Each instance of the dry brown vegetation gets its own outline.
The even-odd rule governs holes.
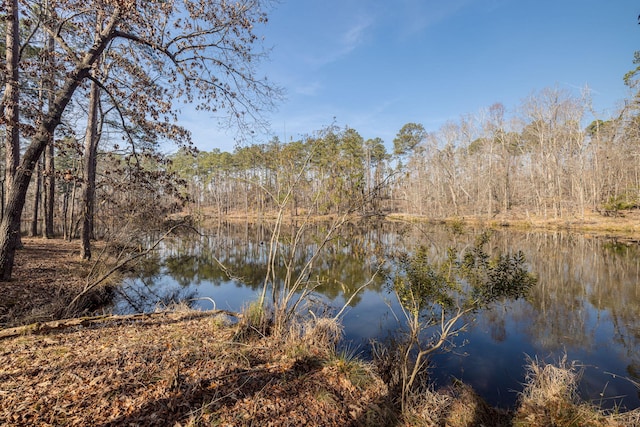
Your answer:
[[[575,394],[577,374],[573,367],[562,363],[558,366],[531,363],[529,381],[516,412],[491,408],[467,385],[459,383],[438,391],[430,390],[414,396],[405,414],[398,414],[389,390],[370,364],[335,352],[332,339],[336,325],[329,325],[327,319],[299,325],[286,335],[269,336],[237,334],[243,323],[230,324],[227,314],[178,310],[134,319],[113,319],[90,327],[75,326],[49,333],[26,334],[0,341],[0,424],[21,426],[42,425],[150,425],[291,426],[374,426],[387,425],[410,426],[584,426],[605,427],[640,426],[640,411],[623,414],[607,415],[590,405],[579,402]]]
[[[82,290],[84,279],[91,265],[87,262],[79,259],[79,244],[61,239],[54,239],[28,238],[22,237],[24,247],[17,252],[14,269],[14,279],[0,284],[2,297],[0,297],[0,327],[7,327],[34,322],[53,320],[60,316],[69,301]]]
[[[25,336],[6,340],[0,346],[0,370],[0,423],[12,425],[186,425],[347,425],[384,423],[381,417],[387,387],[366,369],[356,376],[351,374],[352,369],[330,354],[326,347],[305,345],[304,336],[289,341],[268,337],[256,337],[245,342],[233,340],[236,327],[226,325],[226,318],[214,315],[184,311],[132,322],[113,322],[90,328],[74,328],[53,334]]]
[[[430,389],[414,396],[404,414],[400,414],[392,392],[371,365],[335,351],[335,340],[339,338],[339,325],[322,319],[294,323],[286,334],[266,335],[245,320],[231,324],[229,314],[183,310],[175,311],[131,318],[115,316],[95,322],[68,322],[70,327],[24,328],[22,334],[0,339],[0,425],[227,425],[231,426],[298,425],[322,426],[343,425],[454,426],[640,426],[640,410],[621,414],[607,414],[579,400],[575,392],[579,374],[571,364],[545,365],[532,360],[529,368],[529,376],[518,406],[513,412],[489,407],[470,387],[460,383],[438,390]],[[19,253],[16,281],[1,284],[0,305],[4,328],[36,318],[41,321],[55,317],[58,296],[70,296],[82,288],[87,265],[78,260],[76,246],[62,242],[24,239],[25,249]]]
[[[576,392],[581,373],[574,364],[568,363],[566,358],[554,365],[542,363],[537,360],[530,360],[528,365],[527,384],[520,397],[520,404],[515,414],[513,425],[522,427],[569,426],[611,427],[640,426],[640,409],[624,413],[617,413],[606,414],[592,405],[580,401]]]

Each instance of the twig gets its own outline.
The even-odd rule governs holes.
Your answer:
[[[339,312],[334,316],[333,320],[338,320],[339,318],[350,304],[355,297],[365,288],[369,286],[374,280],[378,273],[380,272],[381,264],[375,272],[369,279],[369,280],[358,288],[353,294],[345,303]]]
[[[214,300],[210,297],[200,297],[196,298],[192,298],[188,300],[186,300],[190,302],[195,301],[206,300],[211,302],[213,306],[213,309],[211,310],[216,310],[217,306],[215,300]]]
[[[629,382],[640,390],[640,382],[638,382],[628,377],[606,371],[604,373],[612,376],[612,378],[616,379],[618,378],[623,379]]]
[[[67,315],[72,314],[75,304],[90,291],[102,283],[109,277],[116,272],[120,270],[128,264],[136,260],[149,254],[167,237],[175,230],[180,227],[187,227],[186,223],[182,222],[173,226],[168,230],[148,248],[144,251],[131,255],[118,263],[103,274],[91,284],[86,285],[84,289],[69,303],[65,311]]]

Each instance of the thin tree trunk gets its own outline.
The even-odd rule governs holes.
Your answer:
[[[39,208],[41,201],[41,195],[42,169],[41,162],[38,162],[36,169],[36,184],[34,198],[33,212],[32,219],[31,223],[30,236],[34,237],[38,235]]]
[[[75,206],[77,186],[75,179],[74,178],[73,185],[70,200],[71,206],[69,226],[68,227],[69,231],[68,240],[71,241],[76,234],[77,228],[75,225]]]
[[[55,187],[55,174],[54,151],[53,138],[52,138],[47,144],[44,154],[43,199],[43,208],[44,224],[43,237],[48,239],[53,238],[55,234],[54,227]]]
[[[3,176],[0,189],[0,218],[4,217],[5,211],[5,202],[4,204],[6,191],[5,190],[5,181]]]
[[[66,240],[68,239],[68,216],[69,196],[69,192],[67,187],[65,183],[65,187],[63,199],[62,217],[63,233],[63,239]]]
[[[93,80],[90,87],[89,102],[88,121],[86,130],[83,163],[82,206],[81,252],[81,258],[87,260],[91,259],[91,238],[93,237],[94,229],[95,187],[97,161],[97,149],[100,138],[101,128],[98,123],[100,104],[100,92],[98,84]],[[103,16],[99,14],[96,21],[96,37],[98,37],[103,24]],[[94,78],[97,77],[97,71],[101,64],[100,57],[95,62],[92,73]]]

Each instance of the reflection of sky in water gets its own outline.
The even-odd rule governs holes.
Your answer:
[[[390,311],[389,306],[385,301],[390,295],[373,291],[363,291],[361,300],[356,307],[349,307],[343,315],[344,333],[345,340],[361,347],[368,347],[369,341],[373,338],[384,338],[387,333],[391,333],[398,327],[398,322]],[[340,308],[344,304],[344,300],[337,301],[336,307]],[[393,301],[392,308],[397,312],[397,302]],[[366,353],[368,349],[363,348]]]
[[[218,285],[203,280],[200,284],[183,287],[175,280],[168,276],[161,276],[158,280],[154,281],[152,286],[146,286],[142,280],[133,280],[125,284],[125,291],[131,299],[138,295],[146,297],[145,303],[139,304],[145,309],[137,310],[121,296],[117,297],[114,303],[114,313],[130,313],[138,311],[153,311],[161,300],[161,304],[167,305],[172,302],[178,302],[185,299],[193,299],[190,303],[193,308],[204,310],[212,310],[212,303],[207,298],[214,299],[217,309],[224,309],[234,311],[240,311],[249,303],[256,300],[259,296],[259,292],[234,281],[225,281]]]
[[[552,363],[557,362],[566,353],[569,361],[577,361],[585,371],[580,386],[582,397],[610,409],[621,402],[629,408],[640,407],[639,389],[623,378],[630,376],[627,367],[637,362],[640,349],[634,348],[633,328],[638,326],[637,319],[627,313],[637,309],[620,307],[620,313],[613,315],[611,310],[629,302],[623,297],[611,295],[610,285],[613,275],[621,275],[623,281],[633,283],[638,273],[620,272],[627,264],[590,263],[598,253],[599,245],[586,254],[583,264],[571,259],[571,272],[564,261],[546,262],[542,249],[535,247],[526,255],[547,287],[539,289],[529,302],[520,301],[498,307],[491,312],[479,314],[469,330],[455,339],[456,347],[451,352],[434,356],[432,375],[439,385],[446,385],[455,377],[468,383],[491,404],[505,407],[515,405],[524,377],[524,367],[529,356]],[[365,357],[370,355],[370,339],[382,341],[397,332],[398,322],[389,307],[402,319],[394,296],[379,286],[363,291],[358,297],[355,306],[348,308],[343,315],[345,344]],[[130,297],[146,293],[156,300],[209,297],[215,301],[217,308],[238,311],[259,297],[260,287],[253,289],[236,281],[198,277],[197,284],[183,286],[164,272],[150,279],[136,280],[128,283]],[[326,300],[337,312],[348,297],[334,289],[330,289],[331,296]],[[197,308],[210,309],[212,304],[205,299],[193,302]],[[116,304],[116,312],[134,311],[120,300]],[[337,266],[328,262],[329,267],[337,269],[342,275],[348,269],[347,263]],[[599,271],[603,274],[597,286],[590,283]],[[148,302],[144,310],[154,310],[156,302]],[[571,257],[574,253],[564,249],[556,252]],[[510,243],[526,249],[527,241]],[[621,284],[616,289],[628,292],[628,285]],[[600,310],[590,303],[597,300]],[[558,281],[551,285],[550,277]],[[567,294],[569,287],[575,294]],[[357,287],[363,282],[352,284]]]
[[[250,303],[258,299],[260,295],[258,291],[239,285],[236,282],[228,281],[219,286],[212,286],[205,283],[201,284],[198,288],[198,296],[212,298],[216,303],[217,309],[224,309],[232,311],[240,311]],[[205,300],[197,302],[198,307],[204,309],[211,309],[211,303]]]

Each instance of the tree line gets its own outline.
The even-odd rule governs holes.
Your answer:
[[[272,213],[280,209],[288,194],[286,212],[294,216],[311,214],[316,215],[340,214],[346,211],[364,213],[377,209],[385,198],[389,157],[381,138],[365,140],[352,128],[340,128],[333,126],[314,136],[284,143],[276,137],[266,143],[236,148],[232,153],[215,150],[195,154],[182,151],[172,156],[170,170],[188,182],[186,193],[197,207],[210,207],[214,213],[219,215],[238,214],[256,216]]]
[[[337,213],[352,208],[356,213],[371,214],[398,213],[436,218],[470,216],[492,219],[516,214],[548,219],[584,218],[587,213],[595,211],[614,216],[620,209],[640,207],[639,121],[634,101],[629,101],[616,117],[604,119],[593,118],[588,97],[557,88],[547,88],[533,94],[511,111],[497,103],[476,114],[469,114],[445,124],[435,132],[427,132],[420,123],[408,123],[399,130],[393,141],[393,150],[388,150],[380,138],[366,140],[353,128],[331,127],[314,136],[283,142],[276,137],[267,143],[240,147],[229,153],[218,150],[196,153],[179,152],[171,157],[171,170],[188,182],[188,193],[197,207],[208,207],[221,216],[228,214],[258,215],[272,212],[277,208],[280,195],[292,188],[294,192],[288,209],[293,216],[311,212],[317,215]]]
[[[529,96],[515,110],[516,114],[507,114],[503,105],[495,104],[478,114],[465,116],[454,122],[449,122],[436,132],[424,135],[423,141],[412,150],[408,162],[409,175],[399,184],[407,194],[405,210],[416,214],[442,216],[476,215],[492,218],[499,214],[519,213],[550,219],[573,217],[584,218],[587,212],[596,210],[608,214],[623,208],[637,207],[640,200],[638,133],[637,111],[630,102],[615,118],[586,120],[592,116],[589,99],[557,88],[548,88]]]

